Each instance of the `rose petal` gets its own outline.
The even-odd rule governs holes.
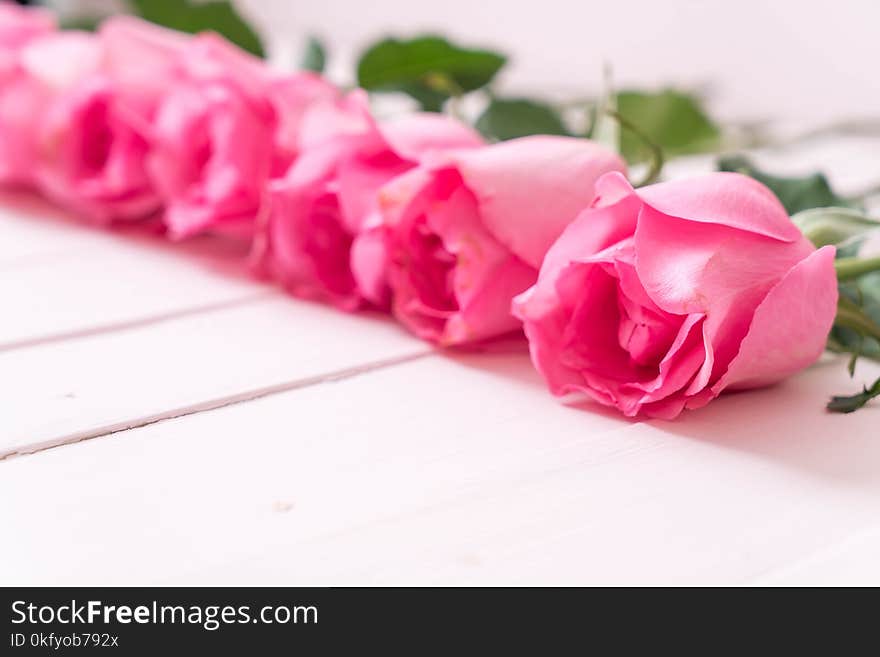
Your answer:
[[[838,293],[834,262],[835,250],[833,246],[826,246],[811,254],[792,268],[782,280],[773,287],[755,311],[751,324],[737,354],[719,381],[711,389],[716,393],[726,388],[747,388],[765,385],[778,381],[813,363],[822,353],[836,313]]]
[[[792,242],[801,239],[801,232],[790,220],[782,204],[768,188],[752,178],[737,173],[717,172],[653,185],[641,188],[636,192],[645,203],[661,213],[694,222],[716,224],[783,241]]]
[[[594,183],[604,172],[625,170],[625,165],[619,157],[595,143],[583,139],[549,136],[535,136],[516,139],[486,148],[456,153],[454,160],[467,185],[477,197],[483,222],[496,238],[527,264],[539,268],[546,252],[567,226],[581,211],[592,203],[595,197]]]

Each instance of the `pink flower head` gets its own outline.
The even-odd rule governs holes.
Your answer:
[[[39,162],[36,173],[37,184],[43,192],[60,203],[95,221],[103,222],[138,219],[154,213],[160,207],[160,200],[147,174],[146,165],[151,123],[160,99],[190,38],[132,18],[120,17],[106,21],[97,35],[78,35],[81,53],[53,52],[44,39],[25,50],[24,60],[37,49],[48,50],[37,58],[40,72],[32,77],[44,78],[67,66],[75,70],[55,81],[41,117],[38,138]],[[61,33],[55,40],[69,39],[78,33]]]
[[[39,125],[38,114],[44,103],[45,92],[38,83],[31,81],[21,65],[21,52],[27,44],[39,38],[54,33],[55,21],[51,13],[43,10],[22,8],[17,5],[0,1],[0,184],[25,184],[31,181],[36,159],[35,132]]]
[[[99,48],[93,36],[83,32],[70,31],[66,32],[52,32],[32,39],[17,52],[13,63],[0,74],[0,165],[0,182],[15,184],[32,184],[37,177],[43,158],[41,141],[47,113],[54,99],[97,70],[99,59]]]
[[[523,320],[534,363],[556,395],[581,392],[630,416],[674,418],[684,409],[702,407],[726,388],[747,388],[771,384],[811,364],[821,353],[835,315],[837,294],[833,246],[815,250],[789,219],[782,205],[767,188],[750,178],[734,173],[716,173],[634,190],[620,174],[607,174],[597,184],[599,199],[570,225],[546,256],[537,284],[515,300],[514,313]]]
[[[416,114],[377,124],[370,116],[365,93],[357,91],[336,103],[317,106],[304,120],[303,138],[308,146],[286,175],[271,184],[271,208],[266,227],[264,260],[277,278],[296,294],[311,298],[327,299],[346,309],[358,308],[367,299],[381,305],[385,294],[383,249],[373,252],[369,237],[362,242],[358,253],[364,280],[356,281],[351,262],[354,245],[376,214],[376,193],[381,186],[399,174],[413,168],[426,153],[449,148],[479,147],[484,143],[476,133],[458,122],[438,114]]]
[[[484,339],[518,329],[520,322],[509,312],[511,299],[534,283],[546,250],[583,208],[593,202],[595,181],[605,172],[625,170],[622,159],[593,142],[567,137],[539,136],[517,139],[475,150],[457,152],[436,158],[392,181],[381,190],[379,199],[388,254],[388,280],[392,294],[392,309],[399,320],[420,337],[443,344],[455,344]]]
[[[208,229],[249,236],[253,230],[266,184],[271,177],[282,172],[299,151],[299,123],[307,107],[320,99],[335,98],[338,90],[319,77],[308,73],[279,78],[270,73],[261,61],[213,34],[207,33],[194,38],[182,54],[177,72],[157,113],[153,129],[148,167],[153,181],[166,205],[165,221],[173,237],[182,238]]]

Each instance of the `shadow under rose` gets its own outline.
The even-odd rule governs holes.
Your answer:
[[[880,366],[873,363],[863,363],[854,378],[850,380],[843,358],[825,357],[808,369],[772,387],[724,394],[704,408],[684,413],[675,421],[649,421],[648,425],[663,432],[746,453],[835,482],[880,489],[880,406],[873,404],[851,414],[828,413],[824,408],[831,395],[859,391],[862,382],[880,375]]]
[[[501,377],[518,385],[532,388],[535,393],[550,399],[562,409],[593,414],[610,420],[619,422],[621,426],[637,424],[643,420],[636,418],[627,418],[615,410],[604,406],[587,398],[561,400],[552,396],[540,374],[534,367],[530,359],[528,344],[523,333],[512,333],[506,336],[472,345],[443,349],[438,352],[444,357],[464,367],[475,369]]]
[[[880,364],[861,362],[855,377],[850,380],[843,358],[826,356],[811,367],[781,383],[767,388],[726,393],[702,409],[685,412],[674,421],[647,420],[643,418],[626,418],[616,411],[589,400],[552,400],[562,408],[601,417],[606,420],[619,422],[620,426],[643,424],[644,430],[692,440],[750,455],[839,484],[880,488],[880,404],[870,404],[856,413],[845,415],[828,413],[824,407],[831,395],[858,391],[862,384],[880,375]],[[477,369],[533,389],[534,393],[551,397],[544,382],[530,362],[527,343],[522,335],[515,335],[467,348],[446,349],[440,352],[444,357],[464,367]],[[592,428],[585,422],[585,431]]]

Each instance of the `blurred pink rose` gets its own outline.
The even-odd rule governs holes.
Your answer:
[[[54,99],[97,70],[99,62],[99,49],[93,35],[83,32],[69,31],[48,34],[34,38],[17,52],[14,63],[0,75],[2,82],[0,89],[0,183],[29,184],[34,182],[43,159],[41,142],[47,114]]]
[[[139,112],[133,99],[121,95],[112,80],[102,75],[97,74],[88,77],[63,94],[53,100],[44,118],[40,133],[40,150],[41,160],[37,173],[38,186],[44,194],[86,218],[103,223],[119,220],[139,219],[154,213],[159,209],[160,201],[147,175],[145,161],[147,153],[148,111]]]
[[[138,219],[155,213],[160,207],[159,196],[147,174],[146,163],[152,122],[162,95],[174,76],[191,38],[132,18],[122,17],[106,21],[96,36],[81,34],[82,50],[90,53],[88,67],[74,63],[85,58],[49,50],[39,57],[39,66],[32,66],[30,72],[34,78],[46,77],[46,73],[34,73],[35,68],[48,72],[67,66],[75,69],[55,82],[41,119],[38,135],[39,161],[36,174],[38,187],[49,197],[89,219],[101,222]],[[27,48],[24,59],[39,47],[45,48],[46,38]]]
[[[545,252],[577,214],[594,200],[594,183],[604,172],[624,170],[624,163],[617,156],[588,140],[537,135],[469,151],[462,151],[437,158],[393,180],[380,191],[379,200],[388,252],[387,273],[392,295],[392,309],[399,320],[420,337],[443,344],[454,344],[483,339],[515,330],[521,323],[509,312],[511,299],[534,283]]]
[[[282,77],[274,75],[257,59],[214,34],[207,33],[195,37],[185,48],[157,113],[152,133],[148,166],[151,177],[166,206],[165,221],[173,237],[182,238],[208,229],[247,236],[253,231],[267,182],[272,176],[281,174],[299,151],[299,124],[307,107],[318,100],[335,98],[338,90],[318,76],[308,73]]]
[[[702,407],[726,388],[749,388],[773,383],[811,364],[821,353],[836,312],[837,294],[833,246],[816,251],[791,222],[779,201],[762,184],[738,174],[717,173],[633,190],[620,174],[607,174],[597,184],[599,200],[572,223],[548,253],[535,286],[514,300],[514,313],[523,320],[533,360],[555,394],[582,392],[631,416],[674,418],[684,409]]]
[[[446,148],[481,147],[483,140],[469,128],[447,117],[436,114],[416,114],[378,124],[371,118],[365,94],[354,92],[334,105],[322,105],[307,117],[303,137],[317,142],[305,150],[286,175],[271,184],[271,208],[266,227],[264,260],[274,275],[298,296],[331,300],[340,307],[350,310],[361,306],[365,298],[351,269],[352,245],[376,210],[376,191],[398,174],[413,168],[426,153]],[[369,258],[365,266],[376,265],[384,275],[384,259],[381,251],[376,259]],[[384,281],[376,284],[384,291]]]
[[[44,93],[40,86],[32,83],[21,67],[21,51],[29,42],[55,31],[55,21],[53,15],[43,10],[27,9],[5,2],[0,2],[0,184],[22,184],[30,181],[34,167],[35,157],[35,129],[39,125],[35,114],[44,104]]]
[[[36,37],[53,32],[56,28],[56,22],[52,13],[42,9],[28,8],[0,0],[0,62],[2,62],[4,55],[15,52]]]

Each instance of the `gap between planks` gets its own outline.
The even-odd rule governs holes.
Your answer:
[[[125,320],[63,332],[10,341],[4,343],[0,342],[0,353],[50,344],[140,328],[187,317],[253,304],[272,297],[278,293],[274,289],[261,292],[244,295],[238,298],[181,309]]]
[[[439,353],[430,347],[426,347],[423,351],[396,357],[383,359],[318,375],[261,387],[196,403],[125,421],[74,433],[47,441],[22,445],[0,453],[0,461],[5,461],[18,456],[30,455],[59,447],[71,445],[88,440],[118,434],[174,419],[189,416],[296,390],[341,381],[424,358]]]

